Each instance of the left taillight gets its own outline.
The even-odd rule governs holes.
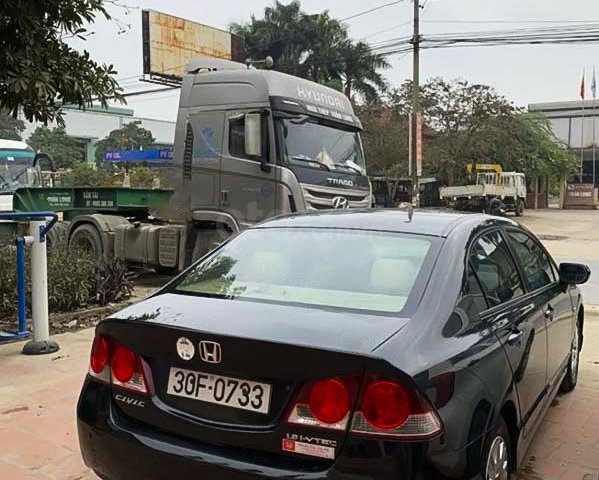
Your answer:
[[[358,380],[353,378],[332,378],[306,384],[297,395],[287,416],[287,423],[325,429],[340,430],[346,430],[351,414],[351,410],[358,390]]]
[[[97,335],[94,339],[90,356],[89,375],[93,378],[102,382],[110,384],[139,393],[148,393],[147,385],[141,360],[139,356],[131,349],[121,344],[115,340],[103,335]]]

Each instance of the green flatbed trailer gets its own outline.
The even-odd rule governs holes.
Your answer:
[[[168,205],[174,192],[172,189],[153,189],[114,187],[28,187],[15,190],[12,194],[13,210],[18,212],[51,211],[58,213],[60,220],[47,236],[50,244],[64,240],[70,245],[86,249],[96,258],[111,256],[121,259],[127,263],[154,268],[159,271],[173,273],[182,269],[190,261],[185,257],[188,226],[154,217],[155,212]],[[24,234],[27,227],[24,223],[0,220],[0,243],[13,243],[16,233]]]
[[[169,189],[148,189],[117,187],[32,187],[18,189],[14,192],[13,203],[13,210],[22,212],[35,211],[54,211],[61,214],[63,221],[72,221],[82,215],[88,215],[98,213],[121,214],[125,215],[140,212],[149,213],[150,210],[161,207],[169,202],[173,191]]]

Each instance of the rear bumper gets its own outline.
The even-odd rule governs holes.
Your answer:
[[[163,433],[150,428],[138,427],[120,415],[113,403],[110,388],[97,386],[86,382],[78,407],[78,433],[81,452],[85,463],[103,480],[157,480],[187,478],[203,478],[211,480],[246,480],[271,479],[318,480],[431,480],[444,480],[426,462],[426,444],[397,443],[357,439],[347,441],[342,454],[332,465],[325,467],[316,465],[312,468],[294,465],[292,461],[285,461],[275,458],[270,462],[254,463],[251,452],[246,452],[242,455],[236,450],[202,444]]]

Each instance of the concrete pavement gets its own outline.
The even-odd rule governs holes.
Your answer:
[[[0,449],[0,480],[98,480],[83,464],[79,454],[75,423],[75,408],[78,394],[87,367],[90,344],[93,337],[93,329],[55,336],[62,348],[55,356],[25,357],[20,354],[22,343],[0,346]],[[582,480],[585,474],[599,477],[599,315],[587,318],[585,333],[585,346],[581,361],[581,370],[578,388],[572,394],[560,396],[555,401],[535,438],[519,475],[519,480]]]
[[[586,284],[581,286],[582,293],[586,304],[599,305],[599,211],[593,210],[559,210],[550,209],[537,211],[527,210],[524,217],[515,219],[539,235],[545,246],[557,262],[575,262],[584,263],[590,266],[592,271],[590,281]]]

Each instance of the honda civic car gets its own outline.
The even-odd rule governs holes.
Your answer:
[[[304,480],[510,479],[556,393],[573,391],[577,382],[579,353],[583,345],[584,307],[577,285],[589,280],[588,267],[573,263],[557,265],[535,236],[511,220],[482,215],[374,210],[366,212],[333,211],[276,218],[244,231],[205,256],[148,299],[110,316],[97,325],[87,374],[77,407],[79,441],[84,461],[103,480],[143,480],[184,479],[229,480],[287,479]]]

